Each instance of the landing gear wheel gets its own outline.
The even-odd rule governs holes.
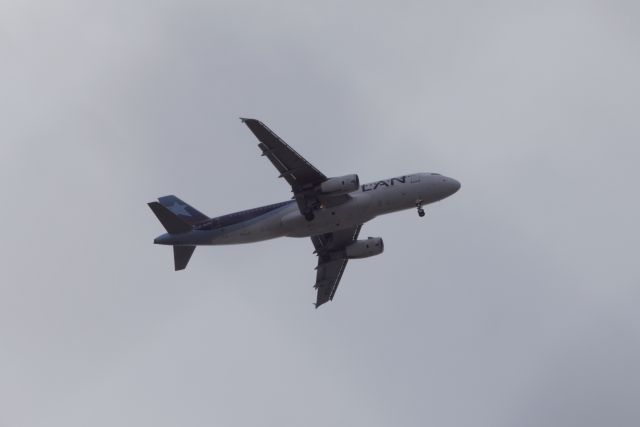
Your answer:
[[[423,208],[422,207],[422,200],[418,200],[416,203],[417,210],[420,217],[424,217],[425,216],[425,212]]]
[[[313,212],[309,212],[305,214],[305,219],[308,221],[312,221],[315,217],[314,213]]]

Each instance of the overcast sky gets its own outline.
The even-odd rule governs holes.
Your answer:
[[[0,0],[0,187],[3,195],[0,297],[0,427],[173,426],[378,426],[499,427],[640,426],[640,308],[638,163],[640,159],[640,8],[637,1],[557,1],[275,2],[131,0],[110,2]],[[439,172],[462,181],[461,192],[430,207],[422,220],[413,210],[375,219],[363,227],[362,236],[383,236],[386,252],[378,257],[350,262],[334,301],[314,311],[315,259],[309,239],[280,239],[252,245],[198,248],[186,272],[173,272],[171,249],[151,244],[164,231],[145,203],[173,193],[212,216],[288,199],[291,190],[259,151],[254,137],[237,119],[240,115],[261,119],[328,176],[358,173],[363,182],[419,171]]]

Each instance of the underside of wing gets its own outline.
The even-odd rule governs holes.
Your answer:
[[[279,177],[284,178],[290,185],[296,201],[301,212],[305,215],[309,215],[321,206],[330,207],[341,204],[349,200],[350,196],[346,194],[333,195],[321,193],[318,188],[328,178],[286,143],[263,123],[255,119],[242,118],[242,120],[257,138],[260,142],[258,145],[262,152],[262,155],[268,158],[280,174]]]
[[[280,173],[280,177],[284,178],[291,186],[295,193],[310,188],[319,184],[328,178],[293,149],[265,125],[256,119],[242,118],[242,120],[254,134],[260,142],[259,147],[262,151],[263,156],[267,157]]]
[[[362,226],[359,226],[311,237],[318,256],[318,261],[315,287],[317,290],[317,299],[315,304],[316,308],[325,303],[333,299],[347,264],[348,260],[345,255],[345,248],[358,238],[359,233]]]
[[[315,287],[317,290],[317,299],[315,304],[316,308],[325,303],[333,299],[345,268],[348,261],[347,259],[338,259],[323,263],[319,263],[317,270],[317,275]]]

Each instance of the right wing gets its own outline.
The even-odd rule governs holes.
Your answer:
[[[260,142],[259,147],[262,151],[263,155],[268,158],[280,173],[280,177],[284,178],[291,186],[294,193],[315,187],[328,178],[288,145],[264,124],[256,119],[241,118],[242,122],[246,124]]]
[[[280,173],[279,177],[284,178],[291,186],[294,197],[302,214],[309,214],[322,205],[327,206],[334,206],[348,201],[351,197],[347,195],[328,195],[318,194],[317,187],[328,178],[293,149],[265,125],[256,119],[240,118],[244,122],[260,142],[259,147],[262,151],[262,155],[267,157]]]
[[[344,257],[344,248],[357,239],[362,225],[326,234],[312,236],[311,238],[318,256],[317,274],[315,287],[317,290],[317,300],[315,304],[316,308],[325,303],[333,299],[347,263],[348,259]]]

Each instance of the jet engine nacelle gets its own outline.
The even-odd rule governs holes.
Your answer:
[[[320,184],[320,192],[327,194],[345,194],[357,190],[359,187],[359,178],[357,174],[344,175],[346,176],[336,177],[330,178]]]
[[[383,239],[379,237],[370,237],[365,240],[357,240],[345,248],[346,257],[350,259],[371,257],[382,253],[384,249]]]

